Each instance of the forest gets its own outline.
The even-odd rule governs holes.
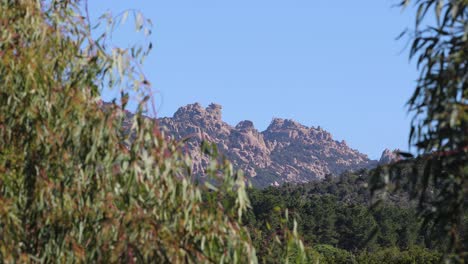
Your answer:
[[[401,35],[410,41],[409,56],[418,63],[420,76],[408,101],[408,111],[413,117],[409,134],[415,153],[399,153],[401,161],[374,169],[327,176],[324,180],[297,185],[289,184],[275,188],[251,189],[247,178],[219,153],[213,144],[204,141],[200,148],[209,159],[204,177],[208,180],[200,181],[192,174],[191,157],[183,153],[184,141],[177,141],[160,131],[157,122],[144,116],[154,105],[148,89],[151,85],[141,65],[153,46],[148,37],[153,23],[137,10],[129,10],[115,16],[104,14],[97,25],[91,24],[86,1],[71,0],[31,1],[1,0],[0,8],[0,263],[442,263],[467,263],[467,145],[468,29],[467,0],[404,0],[396,3],[402,8],[415,3],[415,29]],[[129,17],[144,41],[130,48],[121,48],[109,39],[117,25]],[[121,96],[102,109],[102,89],[117,89]],[[130,95],[139,98],[136,112],[129,123],[126,118]],[[436,21],[426,21],[427,15]]]
[[[287,209],[290,219],[295,219],[297,223],[297,229],[307,248],[313,254],[326,263],[439,263],[442,259],[444,247],[448,242],[445,235],[432,233],[422,229],[422,220],[417,213],[417,203],[411,200],[406,192],[400,191],[392,194],[381,203],[377,205],[373,202],[369,187],[372,171],[363,170],[355,173],[345,173],[338,177],[329,175],[325,180],[302,184],[287,184],[280,187],[270,187],[262,190],[254,189],[249,190],[249,196],[252,202],[252,210],[248,211],[244,218],[245,223],[252,231],[257,248],[266,249],[259,252],[267,264],[278,257],[273,249],[269,249],[268,245],[274,233],[281,229],[283,225],[291,225],[291,221],[285,222],[283,209]],[[463,231],[468,229],[468,215],[465,211]],[[468,246],[467,234],[458,234],[463,240],[464,247]]]

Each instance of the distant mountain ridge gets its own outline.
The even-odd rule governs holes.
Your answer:
[[[260,186],[276,185],[286,182],[302,183],[324,178],[328,173],[337,175],[345,171],[372,168],[378,165],[379,161],[369,159],[367,155],[349,147],[344,140],[340,142],[333,139],[331,134],[319,127],[308,127],[290,119],[274,118],[266,130],[261,132],[255,128],[253,122],[247,120],[239,122],[234,128],[222,120],[221,105],[212,103],[204,109],[198,102],[179,108],[172,117],[159,118],[158,121],[161,128],[177,139],[188,139],[186,149],[193,160],[193,171],[197,174],[202,174],[209,161],[200,151],[200,143],[204,140],[216,143],[220,152],[226,156],[237,169],[242,169],[255,185]],[[390,151],[386,150],[382,162],[391,162]]]

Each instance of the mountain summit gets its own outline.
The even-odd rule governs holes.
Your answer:
[[[368,156],[350,148],[345,141],[335,141],[331,134],[319,127],[308,127],[290,119],[274,118],[266,130],[261,132],[256,129],[252,121],[247,120],[239,122],[235,127],[231,126],[222,120],[222,107],[217,104],[211,104],[205,108],[196,103],[179,108],[172,118],[168,117],[158,119],[161,128],[177,139],[188,139],[186,148],[193,160],[193,171],[200,175],[208,164],[208,159],[201,154],[200,147],[201,140],[205,140],[216,143],[220,152],[226,156],[236,168],[242,169],[256,186],[266,186],[286,182],[300,183],[323,178],[328,174],[339,174],[347,170],[355,170],[377,166],[378,161],[370,160]]]

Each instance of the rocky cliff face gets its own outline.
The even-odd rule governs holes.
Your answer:
[[[242,121],[234,127],[222,121],[221,106],[213,103],[206,108],[196,103],[179,108],[172,118],[162,118],[158,120],[161,128],[177,139],[188,139],[186,148],[193,160],[193,169],[195,173],[201,174],[208,161],[200,152],[200,144],[203,139],[216,143],[220,152],[227,156],[236,168],[242,169],[255,185],[264,186],[287,182],[305,182],[322,178],[329,174],[338,174],[347,170],[354,170],[373,167],[377,165],[378,161],[371,160],[365,155],[347,146],[346,142],[333,140],[332,135],[319,127],[307,127],[292,120],[275,118],[267,129],[261,132],[256,129],[251,121]]]
[[[379,161],[379,165],[383,165],[388,164],[399,161],[400,159],[398,154],[399,150],[397,149],[396,149],[392,151],[388,149],[385,149],[383,152]]]

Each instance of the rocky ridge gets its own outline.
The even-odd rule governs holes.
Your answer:
[[[379,161],[379,165],[383,165],[393,163],[399,161],[400,159],[398,152],[401,150],[397,149],[396,149],[392,151],[389,149],[385,149],[383,152]]]
[[[211,104],[205,108],[197,103],[179,108],[172,117],[158,118],[159,126],[168,134],[178,139],[187,139],[186,150],[193,160],[193,171],[201,176],[209,160],[201,154],[200,143],[204,140],[216,143],[220,152],[226,156],[236,168],[242,169],[255,185],[260,186],[276,185],[286,182],[300,183],[323,178],[328,174],[339,174],[348,170],[355,170],[376,167],[380,161],[371,160],[365,155],[356,150],[350,148],[345,141],[335,141],[331,134],[319,127],[308,127],[289,119],[274,118],[266,130],[261,132],[255,128],[253,122],[247,120],[239,122],[235,127],[231,126],[222,120],[221,106],[217,104]]]

